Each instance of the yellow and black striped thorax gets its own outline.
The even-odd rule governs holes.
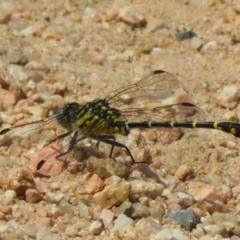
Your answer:
[[[103,99],[101,100],[97,100],[90,102],[85,105],[80,109],[79,110],[77,114],[76,124],[79,128],[89,130],[90,133],[97,134],[113,134],[117,133],[121,134],[126,135],[129,133],[127,130],[125,125],[120,126],[118,127],[116,123],[116,122],[120,121],[119,118],[121,117],[121,113],[118,109],[110,107],[107,101]]]

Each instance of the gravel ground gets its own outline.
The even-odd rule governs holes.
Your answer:
[[[0,116],[3,129],[16,125],[51,117],[65,104],[72,101],[84,104],[97,98],[102,98],[112,91],[126,84],[134,83],[156,69],[162,69],[175,75],[179,79],[181,91],[170,103],[191,100],[206,113],[206,119],[210,121],[239,121],[240,57],[240,5],[238,1],[226,0],[212,0],[130,1],[120,0],[110,1],[62,0],[58,1],[0,0],[0,93]],[[43,146],[62,132],[53,124],[35,133],[26,128],[31,134],[17,130],[10,139],[6,139],[9,134],[3,135],[1,140],[0,177],[1,181],[0,198],[0,239],[90,239],[202,239],[228,239],[235,240],[240,239],[239,214],[240,184],[239,139],[229,134],[216,130],[205,129],[185,131],[181,138],[180,133],[163,130],[145,131],[133,130],[128,137],[119,137],[119,141],[129,147],[136,161],[144,161],[148,163],[132,165],[131,160],[121,149],[115,153],[116,161],[107,158],[109,147],[101,143],[98,150],[94,141],[86,139],[67,158],[64,156],[56,160],[53,155],[45,162],[41,161],[43,156],[56,153],[69,139],[60,140],[48,147]]]

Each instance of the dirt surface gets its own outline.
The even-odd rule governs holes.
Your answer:
[[[55,114],[59,108],[70,102],[84,104],[95,99],[103,98],[114,90],[124,85],[134,83],[153,71],[159,69],[169,72],[179,79],[180,87],[186,94],[173,100],[173,103],[189,100],[205,112],[201,117],[196,117],[196,121],[204,120],[202,116],[208,121],[228,121],[239,122],[240,56],[240,5],[237,1],[223,0],[191,0],[111,1],[28,1],[6,1],[0,1],[0,59],[1,109],[2,129],[16,125],[49,117]],[[102,192],[104,177],[99,174],[97,189],[87,191],[84,184],[91,185],[91,175],[84,164],[71,158],[60,163],[59,168],[52,170],[56,164],[49,165],[45,171],[47,178],[38,175],[31,178],[21,168],[28,168],[30,162],[31,173],[38,171],[43,163],[39,160],[31,161],[45,144],[58,134],[50,127],[37,136],[34,145],[28,138],[19,145],[1,146],[2,160],[0,159],[2,182],[1,198],[5,204],[0,208],[0,220],[4,227],[0,231],[2,239],[17,239],[20,235],[27,239],[62,239],[111,239],[137,239],[111,227],[115,224],[113,219],[107,226],[99,226],[97,221],[103,208],[113,210],[119,203],[110,207],[96,203],[95,192]],[[234,216],[239,210],[238,202],[239,196],[238,184],[240,173],[239,155],[240,145],[239,139],[230,134],[216,130],[204,129],[187,130],[182,137],[176,139],[166,131],[143,132],[133,131],[130,136],[123,139],[137,160],[147,159],[145,149],[151,158],[151,165],[157,175],[172,186],[171,190],[189,192],[197,201],[210,200],[219,204],[223,209],[215,212],[227,212]],[[202,233],[191,231],[182,231],[186,239],[199,239],[205,235],[212,236],[201,224]],[[192,189],[199,187],[199,192],[204,191],[205,183],[215,195],[211,198],[195,193]],[[238,240],[239,234],[224,225],[227,234],[219,233],[219,239],[235,236]],[[79,153],[81,160],[85,160],[91,155],[88,151],[91,141],[86,140],[84,153]],[[144,235],[140,226],[135,236],[139,239],[164,239]],[[64,202],[56,200],[49,200],[48,193],[63,194]],[[117,157],[129,168],[131,163],[124,153],[120,152]],[[81,207],[75,208],[81,202],[89,208],[89,213],[81,217]],[[15,175],[19,182],[24,181],[24,188],[13,185]],[[152,199],[146,202],[142,196],[136,200],[150,207]],[[7,201],[6,190],[13,194],[12,201]],[[170,223],[162,223],[160,218],[156,218],[168,229],[174,228]],[[132,216],[136,223],[146,216],[140,214],[139,218]],[[168,207],[165,211],[173,210],[174,206],[167,202]],[[189,39],[179,38],[179,33],[184,33]],[[206,209],[200,204],[197,209]],[[84,233],[85,227],[90,229]],[[23,135],[21,131],[17,134]]]

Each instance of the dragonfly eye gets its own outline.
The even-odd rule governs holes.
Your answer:
[[[61,108],[57,111],[56,118],[57,122],[63,127],[67,127],[70,121],[70,117],[67,110],[67,106],[65,106]]]
[[[74,122],[75,118],[75,114],[77,109],[78,109],[80,105],[79,104],[75,102],[72,102],[67,104],[58,110],[56,116],[57,121],[62,127],[66,128],[71,127],[72,122]]]

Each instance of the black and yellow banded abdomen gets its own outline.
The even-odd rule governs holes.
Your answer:
[[[153,128],[157,127],[172,128],[176,127],[177,128],[202,128],[215,129],[223,131],[227,133],[231,133],[235,136],[240,138],[240,123],[226,122],[198,122],[192,121],[186,122],[166,121],[164,122],[146,121],[142,122],[119,122],[115,124],[126,124],[126,128],[128,129],[137,128]]]

